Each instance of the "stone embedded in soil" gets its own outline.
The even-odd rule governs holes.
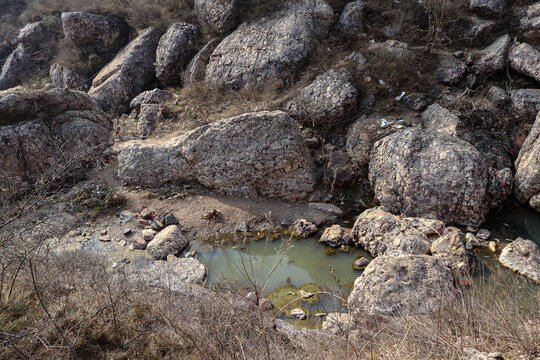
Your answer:
[[[309,236],[314,234],[318,232],[318,228],[315,224],[308,221],[304,219],[297,219],[293,224],[293,225],[292,229],[297,233],[300,235],[305,236]]]
[[[528,278],[535,282],[540,283],[540,249],[533,241],[520,238],[518,238],[504,247],[500,255],[499,260],[503,265]]]
[[[176,225],[170,225],[157,234],[152,241],[148,242],[147,250],[150,255],[156,259],[165,259],[170,254],[176,255],[186,247],[189,243],[182,233],[180,227]]]

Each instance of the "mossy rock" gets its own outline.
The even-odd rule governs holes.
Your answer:
[[[283,308],[282,313],[291,318],[291,311],[296,308],[301,308],[309,318],[310,310],[305,306],[301,306],[304,304],[316,304],[319,300],[319,296],[315,295],[307,299],[301,298],[300,289],[308,293],[316,293],[321,291],[321,289],[317,284],[309,283],[311,284],[306,284],[299,288],[292,285],[288,285],[278,288],[268,295],[268,296],[277,311]]]

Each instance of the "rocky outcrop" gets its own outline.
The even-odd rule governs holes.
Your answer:
[[[179,82],[183,73],[192,57],[197,53],[202,41],[202,35],[197,27],[193,25],[185,23],[175,23],[170,26],[165,34],[160,38],[156,54],[156,76],[161,83],[169,85]]]
[[[515,117],[523,117],[527,119],[533,120],[538,112],[540,111],[540,89],[517,89],[509,92],[510,102],[510,110]]]
[[[76,90],[85,92],[89,90],[90,87],[85,77],[59,64],[56,63],[51,65],[50,70],[50,78],[53,86],[63,88],[67,88],[72,90]]]
[[[376,143],[372,151],[369,167],[369,178],[377,199],[392,213],[404,213],[408,216],[434,218],[444,221],[468,225],[477,225],[483,222],[485,216],[489,210],[486,192],[488,174],[482,155],[470,144],[456,137],[443,135],[433,131],[416,128],[408,128],[384,138]]]
[[[348,35],[357,35],[361,33],[363,29],[364,17],[363,13],[364,9],[364,4],[363,0],[358,0],[349,3],[346,5],[341,14],[339,20],[339,27],[342,32]]]
[[[536,120],[529,134],[525,140],[520,150],[518,157],[515,162],[516,174],[515,172],[514,190],[514,194],[517,200],[523,204],[528,203],[532,196],[533,196],[540,192],[540,110],[537,115]]]
[[[499,260],[503,265],[528,278],[535,282],[540,283],[540,249],[533,241],[520,238],[517,239],[505,246],[500,255]]]
[[[223,33],[230,30],[234,27],[237,13],[237,0],[195,0],[194,5],[198,20],[202,26],[210,28],[213,31],[219,33]]]
[[[210,59],[211,55],[222,40],[221,38],[216,38],[207,43],[193,58],[188,65],[185,72],[183,81],[185,86],[197,82],[204,81],[206,70],[207,65]]]
[[[401,255],[419,255],[428,254],[431,243],[425,234],[417,230],[408,223],[389,213],[382,207],[375,207],[365,211],[359,216],[354,225],[352,232],[353,241],[355,245],[360,246],[370,253],[374,257],[382,255],[398,256]]]
[[[501,70],[505,67],[506,63],[507,52],[511,42],[511,37],[507,34],[500,37],[494,42],[491,45],[475,54],[477,58],[473,67],[474,71],[478,74],[487,74]]]
[[[203,126],[166,142],[147,144],[143,142],[131,142],[121,147],[119,155],[119,177],[126,183],[157,187],[168,182],[195,181],[223,193],[239,196],[252,197],[260,195],[293,199],[304,198],[314,187],[313,164],[307,147],[294,121],[286,114],[280,111],[251,113],[215,122],[209,125]]]
[[[506,6],[508,0],[470,0],[470,9],[484,16],[491,17],[495,17],[500,15]]]
[[[530,45],[525,43],[519,45],[512,48],[509,54],[509,63],[512,69],[516,71],[534,79],[538,82],[540,82],[540,51],[539,51]]]
[[[333,225],[330,227],[326,228],[318,242],[320,243],[334,247],[347,246],[352,244],[352,239],[340,225]]]
[[[137,38],[132,41],[108,64],[95,76],[89,94],[93,96],[101,106],[104,111],[111,112],[121,112],[125,110],[132,99],[142,91],[155,77],[154,66],[155,56],[158,40],[157,31],[151,27],[140,32]]]
[[[442,56],[440,59],[439,64],[433,75],[436,80],[441,83],[449,85],[454,85],[458,83],[462,79],[465,74],[467,69],[466,64],[462,61],[452,56]]]
[[[66,89],[54,89],[46,91],[32,91],[18,87],[0,92],[0,154],[0,185],[5,191],[1,192],[0,196],[14,197],[31,188],[43,177],[47,178],[54,173],[57,178],[63,176],[71,169],[76,168],[89,158],[98,154],[109,144],[109,136],[112,125],[108,116],[101,111],[97,103],[85,93]],[[58,174],[59,169],[64,168],[63,172]]]
[[[290,102],[286,105],[286,110],[291,116],[304,124],[315,128],[328,130],[337,126],[341,126],[343,122],[355,112],[357,105],[358,93],[352,82],[352,78],[349,72],[343,68],[336,70],[330,70],[325,73],[320,75],[309,85],[300,91],[300,93]]]
[[[180,225],[169,225],[161,231],[148,243],[147,248],[148,253],[154,258],[159,260],[167,258],[169,254],[176,255],[180,253],[183,249],[187,247],[189,243],[182,233]]]
[[[468,256],[464,244],[465,234],[461,233],[460,230],[454,227],[447,227],[444,232],[443,236],[433,242],[431,246],[431,252],[435,257],[439,257],[444,262],[454,271],[454,274],[467,275],[469,271],[469,267]]]
[[[452,276],[449,268],[438,258],[426,255],[407,255],[394,257],[390,256],[380,256],[374,259],[355,282],[353,290],[348,299],[348,307],[355,320],[361,321],[367,316],[399,316],[411,314],[423,314],[437,309],[442,306],[441,301],[448,299],[452,291]]]
[[[288,8],[273,15],[253,22],[243,24],[217,46],[210,59],[206,72],[206,83],[213,88],[239,90],[247,87],[252,88],[264,88],[277,83],[282,84],[290,80],[308,58],[311,52],[313,40],[319,36],[323,36],[327,33],[334,16],[332,8],[323,0],[298,0],[289,5]]]
[[[87,13],[81,12],[64,12],[61,16],[64,36],[68,45],[85,54],[108,52],[114,52],[120,49],[126,43],[129,30],[126,24],[118,18]]]

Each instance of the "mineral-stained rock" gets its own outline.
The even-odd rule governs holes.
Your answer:
[[[188,65],[185,72],[183,81],[185,86],[197,82],[204,81],[207,66],[211,55],[222,40],[221,38],[216,38],[207,43],[193,58]]]
[[[420,255],[429,253],[430,243],[427,236],[388,212],[382,206],[365,210],[358,218],[355,223],[352,231],[353,241],[357,246],[361,246],[373,256],[386,255],[391,255],[393,256],[411,254]]]
[[[507,34],[500,37],[488,47],[480,51],[476,54],[477,58],[473,67],[476,73],[481,74],[486,74],[501,70],[505,67],[507,52],[511,42],[511,37]]]
[[[533,120],[538,112],[540,111],[540,89],[518,89],[510,91],[510,109],[515,117],[523,117],[527,119]]]
[[[500,255],[499,260],[503,265],[528,278],[535,282],[540,283],[540,249],[533,241],[520,238],[518,238],[504,247]]]
[[[76,90],[85,92],[89,90],[90,87],[85,77],[59,64],[56,63],[51,65],[50,70],[50,76],[53,86],[67,88],[72,90]]]
[[[176,255],[188,245],[188,241],[181,232],[181,228],[177,225],[169,225],[155,236],[153,240],[148,243],[147,250],[150,255],[156,259],[165,259],[170,254]]]
[[[128,32],[128,28],[126,24],[118,18],[87,13],[81,12],[64,12],[61,16],[64,34],[66,40],[69,45],[85,53],[89,54],[96,51],[104,51],[113,52],[121,48],[126,43]]]
[[[126,183],[157,187],[168,182],[174,182],[194,180],[206,186],[227,194],[249,197],[261,195],[291,199],[304,198],[314,187],[313,164],[308,150],[294,121],[286,114],[280,111],[250,113],[219,121],[196,129],[173,139],[158,143],[128,142],[119,151],[119,177]]]
[[[231,30],[235,24],[237,12],[237,0],[195,0],[194,5],[198,19],[202,26],[208,27],[218,33],[222,33]]]
[[[170,26],[165,34],[161,38],[158,45],[156,55],[156,75],[160,82],[164,84],[172,84],[179,81],[189,62],[196,53],[201,45],[202,39],[202,34],[196,26],[185,23],[175,23]]]
[[[507,0],[470,0],[470,9],[484,16],[495,17],[501,14],[507,4]]]
[[[440,60],[437,68],[434,73],[434,78],[439,82],[450,85],[455,85],[465,74],[467,69],[466,64],[462,61],[454,57],[450,56],[443,56]]]
[[[443,236],[433,242],[431,246],[431,252],[434,256],[439,258],[448,264],[450,268],[454,270],[456,274],[460,274],[464,275],[468,274],[469,269],[467,252],[463,244],[466,236],[454,227],[447,227]]]
[[[211,56],[206,71],[206,81],[210,87],[214,88],[240,90],[246,87],[253,88],[264,88],[277,83],[286,83],[300,68],[308,58],[313,47],[312,43],[315,38],[326,35],[334,16],[332,8],[323,0],[300,0],[292,3],[285,9],[269,17],[243,24],[219,44]]]
[[[338,247],[344,245],[348,245],[352,244],[352,238],[345,231],[340,225],[333,225],[330,227],[326,228],[319,240],[320,243],[328,245],[334,247]]]
[[[514,194],[517,200],[523,204],[528,203],[532,196],[533,196],[540,192],[540,110],[537,115],[536,120],[530,132],[520,150],[518,157],[515,162],[516,174],[515,172],[514,190]]]
[[[120,112],[126,110],[131,100],[142,91],[149,82],[153,80],[155,76],[154,67],[155,56],[158,40],[157,31],[152,27],[141,31],[136,39],[132,41],[108,64],[97,74],[88,93],[94,97],[105,111],[111,111]]]
[[[369,169],[369,178],[377,199],[392,213],[404,213],[409,216],[435,218],[447,223],[452,222],[467,225],[477,225],[483,222],[485,216],[489,210],[486,192],[488,174],[482,155],[470,144],[456,137],[447,136],[417,128],[408,128],[384,138],[376,143],[371,154]]]
[[[85,93],[66,89],[36,90],[29,90],[18,87],[0,92],[0,153],[0,186],[6,191],[0,192],[0,198],[5,195],[9,197],[18,195],[34,186],[42,176],[66,166],[66,171],[76,168],[89,158],[98,154],[108,145],[110,132],[112,125],[108,116],[100,110],[96,102]]]
[[[540,51],[536,49],[530,45],[526,43],[521,44],[513,47],[509,54],[509,61],[511,68],[518,72],[530,77],[534,79],[538,82],[540,82]]]
[[[309,236],[314,234],[318,232],[318,229],[316,225],[304,219],[297,219],[293,224],[292,229],[298,234],[304,236]]]
[[[348,299],[349,310],[354,319],[360,321],[367,316],[400,316],[410,314],[421,314],[436,310],[441,306],[441,298],[443,302],[450,297],[452,290],[452,276],[449,268],[438,258],[426,255],[406,255],[404,256],[380,256],[374,259],[355,282],[353,290]]]
[[[317,128],[330,129],[342,125],[343,121],[349,117],[355,112],[357,105],[358,93],[352,82],[352,78],[346,69],[340,69],[338,70],[330,70],[320,75],[309,85],[300,91],[300,93],[290,102],[286,105],[286,110],[292,117],[309,126]]]
[[[364,4],[363,0],[359,0],[348,3],[341,13],[339,20],[339,26],[340,30],[346,34],[351,35],[356,35],[362,32],[363,28],[364,17],[363,12],[364,8]]]

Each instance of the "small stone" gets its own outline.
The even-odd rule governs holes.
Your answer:
[[[163,223],[160,221],[156,219],[157,220],[152,220],[150,223],[151,226],[153,230],[159,231],[163,229],[165,227]]]
[[[302,298],[307,299],[312,297],[316,294],[309,292],[307,292],[301,289],[301,290],[298,291],[298,293]]]
[[[174,225],[178,224],[178,220],[175,215],[171,212],[169,212],[163,216],[163,224],[167,226],[170,225]]]
[[[104,229],[100,231],[100,235],[103,236],[107,235],[108,233],[107,229]]]
[[[148,242],[142,238],[138,236],[135,236],[132,240],[132,245],[134,249],[143,250],[145,250],[147,246]]]
[[[123,247],[127,245],[127,244],[126,240],[122,239],[121,241],[120,239],[119,245]]]
[[[113,239],[108,235],[103,235],[98,237],[98,240],[104,242],[109,242]]]
[[[497,250],[497,246],[495,242],[494,241],[490,241],[488,245],[489,245],[489,248],[494,254]]]
[[[324,317],[328,315],[327,313],[321,312],[323,313],[318,313],[314,314],[315,317],[319,317],[320,318]]]
[[[148,208],[145,208],[140,212],[140,216],[144,219],[149,220],[153,219],[155,215],[155,211],[152,211],[154,210]]]
[[[269,298],[261,298],[259,302],[259,308],[263,311],[268,311],[272,309],[273,309],[273,305]]]
[[[187,252],[184,257],[192,257],[196,254],[197,250],[192,250],[188,252]]]
[[[253,292],[248,292],[245,297],[246,299],[251,301],[256,302],[256,294]]]
[[[314,224],[304,219],[297,219],[293,224],[293,230],[297,232],[300,235],[305,236],[309,236],[314,234],[319,231],[318,230],[317,226]]]
[[[488,240],[491,235],[490,231],[489,231],[485,229],[481,229],[477,232],[476,236],[482,240]]]
[[[249,228],[246,222],[244,222],[235,230],[238,232],[249,232]]]
[[[150,224],[149,221],[148,221],[144,219],[138,219],[137,223],[138,227],[143,228],[144,228]]]
[[[291,311],[291,316],[295,317],[301,320],[305,320],[307,318],[306,314],[303,310],[299,308],[296,308]]]
[[[361,257],[354,262],[353,267],[353,268],[358,269],[362,269],[366,267],[369,263],[370,262],[367,258],[363,257]]]
[[[142,231],[142,236],[145,241],[151,241],[154,237],[154,231],[150,229],[146,229]]]
[[[83,233],[79,230],[73,230],[68,232],[68,237],[73,237],[71,238],[79,236]]]
[[[343,212],[341,209],[336,206],[332,204],[326,203],[315,203],[311,202],[308,206],[313,209],[337,215],[341,215]]]
[[[125,228],[123,231],[123,235],[127,236],[131,234],[132,232],[133,231],[129,228]]]

